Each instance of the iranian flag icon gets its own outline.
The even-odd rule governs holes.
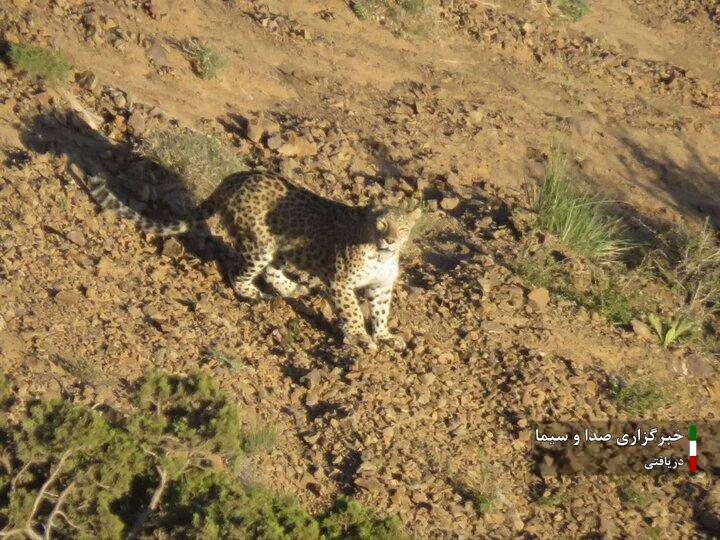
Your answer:
[[[692,424],[689,429],[689,465],[690,473],[695,473],[697,466],[697,443],[696,441],[697,429],[696,425]]]

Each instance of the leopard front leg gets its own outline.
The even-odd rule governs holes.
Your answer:
[[[348,344],[361,345],[365,346],[372,350],[376,349],[376,345],[366,331],[365,324],[355,291],[349,284],[339,282],[333,282],[330,287],[330,291],[334,301],[341,322],[344,335],[344,342]]]
[[[405,348],[404,340],[400,336],[389,333],[387,326],[392,297],[392,284],[383,284],[370,287],[367,290],[370,301],[371,320],[373,336],[376,341],[388,342],[396,349],[401,350]]]

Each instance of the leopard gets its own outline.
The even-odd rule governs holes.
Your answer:
[[[282,298],[299,298],[311,292],[307,286],[288,276],[288,272],[304,273],[319,280],[329,294],[339,320],[344,343],[376,350],[379,343],[385,343],[400,351],[407,347],[402,337],[389,331],[388,326],[394,286],[400,274],[400,254],[422,214],[420,206],[413,209],[373,204],[353,205],[321,196],[275,173],[252,170],[231,174],[220,183],[212,194],[190,211],[187,218],[162,221],[150,219],[121,201],[108,187],[106,179],[99,174],[90,178],[88,187],[91,196],[102,210],[115,210],[121,217],[133,220],[141,231],[162,237],[186,234],[216,215],[230,237],[235,259],[231,278],[232,288],[238,298],[250,301],[266,300],[272,296],[259,289],[257,281],[260,277]],[[363,293],[369,300],[369,333],[360,305],[358,293]]]

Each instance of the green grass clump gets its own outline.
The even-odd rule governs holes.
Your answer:
[[[366,20],[370,18],[371,14],[371,7],[374,2],[371,0],[350,0],[350,8],[359,20]]]
[[[585,0],[552,0],[551,4],[559,13],[561,17],[574,21],[578,20],[589,13],[590,9]]]
[[[628,248],[628,244],[620,238],[621,228],[619,219],[609,217],[603,210],[605,202],[590,194],[577,185],[575,178],[571,174],[567,154],[556,148],[550,155],[545,180],[537,194],[533,194],[535,210],[538,214],[538,226],[555,235],[572,250],[587,257],[597,263],[605,263],[618,259]]]
[[[382,518],[353,500],[342,499],[324,515],[315,518],[293,501],[241,480],[234,465],[243,456],[246,433],[242,430],[238,406],[207,375],[199,374],[183,377],[157,372],[150,375],[134,393],[131,413],[107,415],[100,411],[65,400],[34,400],[18,417],[18,401],[14,387],[5,377],[0,378],[0,537],[10,538],[178,538],[297,539],[318,540],[326,538],[388,539],[405,538],[397,518]]]
[[[180,43],[180,49],[189,61],[194,72],[203,79],[211,79],[217,77],[218,73],[226,64],[225,59],[215,50],[199,40],[195,38],[188,38]]]
[[[172,129],[158,132],[141,142],[137,150],[142,155],[158,163],[168,170],[176,174],[186,182],[189,189],[198,199],[205,199],[224,178],[230,174],[247,169],[246,161],[214,136],[178,129]]]
[[[651,379],[644,379],[622,386],[615,388],[613,398],[615,402],[620,409],[633,414],[643,416],[666,404],[668,400],[667,390],[666,385],[658,381]]]
[[[19,43],[15,44],[11,44],[8,57],[13,68],[19,71],[23,71],[32,76],[40,78],[50,84],[57,85],[61,85],[66,82],[71,65],[67,60],[62,53],[44,48],[39,46],[27,43]]]

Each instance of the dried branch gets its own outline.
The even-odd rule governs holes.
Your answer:
[[[160,466],[156,466],[157,470],[160,475],[160,483],[156,489],[147,508],[138,516],[133,525],[132,529],[126,538],[129,540],[133,540],[138,539],[147,520],[152,512],[156,509],[159,504],[167,485],[168,472]]]
[[[51,540],[51,531],[53,526],[53,522],[56,516],[60,514],[64,515],[61,510],[61,508],[67,495],[74,485],[74,482],[70,482],[66,488],[62,491],[58,497],[54,507],[49,516],[45,528],[45,534],[44,536],[45,540]],[[72,523],[68,521],[68,523],[72,525]],[[68,516],[65,516],[66,521]]]
[[[77,449],[67,449],[62,455],[55,468],[40,489],[32,507],[26,523],[26,530],[31,528],[32,521],[38,510],[42,501],[45,497],[48,489],[55,481],[60,473],[65,462]]]
[[[10,485],[10,490],[12,491],[16,489],[17,483],[22,475],[26,472],[29,467],[34,464],[34,461],[30,460],[22,466],[18,472],[13,478]]]

